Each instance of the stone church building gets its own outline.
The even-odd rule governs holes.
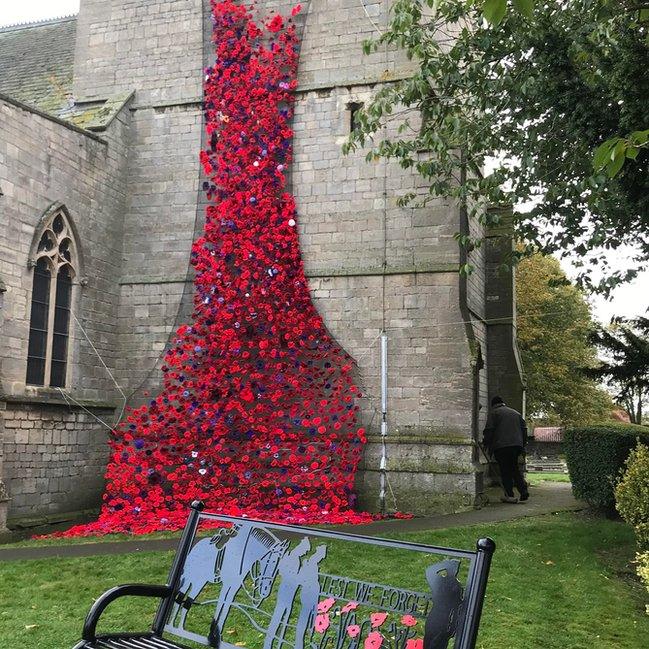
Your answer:
[[[121,417],[125,403],[137,404],[159,385],[161,359],[169,338],[191,309],[190,243],[200,228],[204,205],[199,155],[203,137],[201,101],[203,70],[210,60],[210,17],[208,0],[82,0],[78,16],[0,28],[0,474],[9,494],[9,525],[58,520],[98,506],[101,497],[109,428]],[[381,439],[379,334],[384,327],[388,337],[387,507],[419,513],[468,505],[483,491],[484,466],[474,442],[483,426],[489,397],[497,393],[519,408],[522,400],[521,370],[516,349],[512,277],[495,271],[512,242],[506,232],[488,232],[485,245],[467,254],[476,271],[467,278],[458,271],[464,260],[453,234],[473,228],[456,205],[438,201],[421,210],[397,206],[398,196],[418,186],[415,174],[384,162],[367,163],[363,151],[345,156],[340,149],[353,125],[353,111],[383,85],[408,74],[408,63],[392,50],[362,56],[361,42],[386,23],[389,0],[303,0],[303,30],[296,109],[292,188],[298,203],[301,248],[313,298],[330,331],[356,360],[369,441],[357,481],[361,507],[378,508]],[[289,11],[294,1],[258,1],[260,9]]]

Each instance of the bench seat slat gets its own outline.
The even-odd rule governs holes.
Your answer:
[[[91,644],[87,645],[88,649],[184,649],[181,645],[175,644],[163,639],[149,636],[141,636],[143,637],[119,638],[100,638]]]
[[[153,648],[158,649],[176,649],[179,645],[169,642],[163,639],[152,637],[147,638],[140,638],[134,639],[136,644],[134,646],[145,649]]]

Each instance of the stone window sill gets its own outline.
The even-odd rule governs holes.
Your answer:
[[[112,410],[117,407],[117,403],[106,401],[99,401],[75,398],[76,403],[66,400],[58,390],[53,390],[46,388],[40,388],[29,394],[4,394],[0,393],[0,401],[8,404],[43,405],[72,407],[73,408],[82,406],[91,409],[108,409]]]

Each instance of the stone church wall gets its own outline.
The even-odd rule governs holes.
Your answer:
[[[6,342],[1,371],[4,391],[16,398],[5,403],[12,428],[5,430],[5,463],[15,488],[14,516],[38,513],[31,488],[43,489],[43,513],[98,502],[101,482],[75,472],[83,444],[93,462],[102,463],[98,444],[106,432],[80,407],[61,407],[55,394],[34,394],[24,384],[31,276],[26,262],[36,221],[51,202],[64,202],[79,230],[88,285],[79,288],[78,313],[87,333],[134,405],[159,386],[161,357],[175,326],[186,320],[191,308],[192,285],[188,265],[191,244],[204,209],[198,155],[203,137],[201,104],[203,69],[210,61],[209,0],[82,0],[78,19],[74,75],[74,99],[80,107],[127,91],[136,93],[107,131],[96,138],[8,102],[0,103],[0,144],[10,163],[0,167],[2,213],[8,224],[0,233]],[[391,0],[302,1],[304,27],[297,89],[292,187],[297,200],[302,251],[314,301],[328,328],[358,363],[358,380],[363,389],[362,418],[370,436],[358,481],[362,507],[377,508],[380,452],[380,387],[379,334],[384,325],[389,337],[388,470],[398,509],[422,512],[470,504],[480,487],[473,435],[483,423],[491,373],[488,305],[501,288],[485,293],[487,261],[483,249],[470,253],[477,271],[463,284],[458,271],[461,258],[453,236],[462,226],[458,207],[436,200],[423,209],[399,208],[397,198],[408,190],[425,191],[414,175],[386,162],[367,164],[364,151],[345,156],[340,151],[352,125],[351,106],[366,101],[385,83],[405,76],[411,64],[388,48],[364,58],[361,44],[385,24]],[[110,407],[121,406],[115,386],[81,332],[73,329],[75,349],[72,396],[105,421]],[[48,446],[49,434],[36,425],[30,442],[29,421],[38,407],[53,431],[70,431],[61,451]],[[79,481],[93,498],[59,502],[61,479]],[[69,455],[70,474],[47,476],[44,457]],[[273,9],[289,12],[294,0],[268,0],[257,4],[261,13]],[[27,453],[33,475],[17,477],[20,453]],[[485,364],[477,366],[478,345]],[[26,398],[41,398],[40,406]]]
[[[2,190],[2,227],[0,231],[0,252],[3,278],[7,289],[4,312],[4,344],[1,350],[3,391],[9,394],[21,394],[31,389],[25,386],[26,360],[32,273],[28,263],[35,231],[42,216],[54,203],[65,206],[78,233],[81,256],[80,275],[77,279],[78,317],[90,339],[106,363],[113,366],[117,350],[114,324],[117,306],[117,285],[121,264],[122,213],[124,202],[124,181],[126,167],[129,113],[125,111],[114,121],[104,138],[73,129],[4,100],[0,105],[0,143],[4,163],[0,167],[0,186]],[[72,379],[76,398],[95,400],[113,398],[114,385],[81,330],[73,323],[71,330],[73,338]]]
[[[154,389],[159,383],[162,374],[154,369],[172,331],[184,296],[184,306],[191,304],[191,285],[186,283],[197,210],[199,171],[198,153],[200,149],[202,122],[199,104],[189,104],[184,106],[135,108],[133,112],[133,134],[127,191],[128,199],[124,220],[123,268],[120,280],[119,337],[120,357],[118,365],[119,380],[137,401],[145,388]]]
[[[399,194],[415,187],[413,175],[391,166],[366,164],[363,151],[345,158],[340,150],[351,125],[350,103],[366,101],[383,82],[406,75],[409,63],[389,50],[362,57],[361,43],[385,23],[389,1],[366,3],[367,14],[355,0],[341,0],[334,3],[303,2],[304,20],[296,111],[292,187],[297,199],[302,251],[315,302],[328,327],[359,364],[359,381],[364,387],[363,420],[370,429],[370,442],[358,487],[369,495],[362,504],[374,507],[377,478],[379,366],[377,336],[383,324],[383,277],[385,273],[385,320],[390,338],[390,450],[393,486],[405,499],[397,504],[407,508],[406,493],[437,507],[430,491],[450,493],[452,504],[471,501],[475,492],[471,439],[471,353],[460,311],[458,284],[458,251],[453,236],[459,226],[458,208],[437,202],[425,210],[402,209],[395,205]],[[74,91],[78,98],[101,97],[129,89],[137,90],[132,108],[133,130],[124,225],[124,262],[120,284],[118,377],[136,403],[144,398],[144,389],[156,390],[161,355],[181,311],[189,311],[191,288],[187,281],[187,262],[194,229],[200,179],[197,157],[202,135],[200,104],[202,68],[210,59],[208,2],[203,3],[205,35],[201,42],[196,21],[201,9],[199,2],[124,2],[110,10],[97,0],[84,0],[79,18]],[[260,14],[275,9],[288,12],[294,3],[281,0],[259,3]],[[173,21],[194,32],[183,36],[184,47],[175,47]],[[383,221],[386,225],[386,269],[383,265]]]
[[[118,296],[117,287],[121,264],[122,218],[130,113],[122,109],[107,131],[98,136],[73,127],[5,98],[0,103],[0,215],[0,270],[5,285],[0,352],[1,402],[7,409],[8,422],[24,421],[24,427],[8,426],[0,429],[0,437],[5,453],[4,475],[12,500],[9,512],[11,518],[68,511],[77,507],[79,498],[99,504],[103,471],[95,461],[95,478],[82,484],[84,496],[70,494],[68,502],[52,495],[64,493],[55,481],[49,488],[44,485],[51,478],[74,477],[75,465],[86,450],[89,459],[96,457],[97,440],[106,441],[105,428],[93,419],[80,416],[78,403],[94,411],[98,407],[103,414],[111,413],[118,402],[115,386],[101,361],[114,368],[117,351],[116,321]],[[70,356],[69,379],[62,395],[57,389],[26,385],[26,367],[33,272],[29,264],[35,232],[41,218],[52,205],[64,205],[77,232],[80,255],[73,291],[73,308],[82,328],[73,320],[70,326]],[[82,433],[74,443],[47,436],[47,423],[39,424],[33,417],[42,412],[43,422],[74,423],[73,431]],[[44,467],[54,455],[62,464],[68,456],[72,472],[63,476],[48,475]],[[42,506],[27,496],[36,479],[42,491]],[[22,475],[18,455],[24,452],[28,458],[27,472]],[[26,433],[32,425],[40,432]]]
[[[8,403],[0,415],[4,430],[4,473],[10,489],[12,518],[32,518],[41,519],[50,515],[97,508],[104,485],[103,476],[108,456],[107,430],[98,424],[92,415],[111,422],[115,415],[112,409],[94,408],[89,413],[78,408],[51,404]]]
[[[471,423],[472,389],[470,347],[460,308],[458,247],[453,235],[459,228],[459,208],[436,200],[423,209],[400,208],[396,200],[408,191],[425,191],[416,175],[389,162],[367,163],[364,150],[346,156],[340,151],[352,127],[351,107],[366,102],[385,82],[405,76],[411,63],[390,49],[362,56],[362,40],[378,35],[376,29],[385,26],[389,1],[366,3],[367,12],[354,0],[343,0],[333,3],[309,3],[301,52],[295,124],[295,157],[292,186],[297,199],[302,252],[315,303],[332,333],[357,362],[359,381],[364,391],[363,420],[368,429],[369,439],[358,478],[361,505],[378,508],[380,449],[380,357],[378,336],[384,325],[388,335],[388,415],[387,468],[394,499],[389,495],[387,507],[425,511],[445,509],[472,502],[476,492]]]
[[[179,103],[191,98],[195,100],[202,96],[202,79],[201,68],[203,20],[202,0],[82,0],[78,17],[73,90],[76,100],[103,99],[121,92],[137,90],[137,100],[140,104]]]
[[[119,357],[117,361],[117,377],[133,404],[141,403],[146,389],[155,390],[161,379],[160,360],[175,325],[180,324],[179,310],[185,315],[191,307],[191,284],[187,283],[190,248],[195,229],[200,167],[198,157],[202,134],[202,72],[209,34],[209,2],[205,0],[129,0],[107,3],[102,0],[83,0],[78,19],[73,92],[77,101],[102,99],[124,91],[136,91],[131,107],[132,129],[125,210],[121,276],[118,281],[120,296],[117,322]]]
[[[499,395],[512,407],[523,412],[523,369],[516,340],[516,315],[515,278],[512,272],[501,268],[503,260],[509,258],[512,250],[512,229],[511,216],[505,213],[500,224],[489,229],[485,240],[486,296],[486,313],[489,324],[488,330],[489,366],[488,370],[489,396]]]

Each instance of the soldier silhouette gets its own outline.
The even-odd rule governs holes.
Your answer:
[[[307,537],[304,537],[293,550],[286,553],[280,560],[278,566],[278,573],[281,580],[278,588],[275,608],[265,636],[264,649],[271,649],[275,638],[280,638],[280,645],[284,637],[286,626],[290,617],[295,597],[300,585],[300,560],[310,549],[310,543]],[[281,627],[281,635],[277,635]]]
[[[424,649],[447,649],[449,640],[456,634],[463,597],[463,587],[457,579],[460,563],[456,560],[447,560],[430,566],[426,571],[426,577],[430,587],[432,596],[432,606],[425,623],[424,642]]]
[[[303,560],[298,579],[301,585],[300,596],[300,609],[296,629],[295,641],[293,645],[293,649],[303,649],[305,637],[307,630],[313,630],[314,621],[320,594],[319,571],[319,563],[325,558],[327,550],[326,545],[319,545],[311,556]]]

